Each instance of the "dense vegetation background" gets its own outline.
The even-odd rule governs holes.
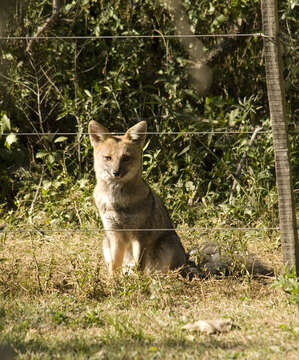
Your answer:
[[[183,19],[189,32],[199,34],[258,33],[263,32],[259,0],[201,1],[184,0],[180,1],[68,0],[60,1],[58,13],[53,14],[53,0],[3,2],[1,10],[1,37],[24,37],[37,34],[40,27],[46,26],[39,35],[51,38],[34,41],[0,39],[0,212],[0,216],[12,225],[29,221],[35,225],[70,226],[84,226],[97,221],[91,196],[94,180],[91,145],[86,135],[88,122],[93,118],[113,131],[123,131],[140,119],[147,119],[150,132],[177,132],[178,134],[149,135],[144,158],[144,176],[164,198],[175,222],[192,224],[201,222],[205,225],[225,224],[230,225],[242,224],[248,226],[260,222],[268,226],[277,226],[274,160],[265,79],[262,37],[220,38],[201,38],[205,62],[213,74],[213,80],[203,92],[201,85],[201,74],[196,69],[198,60],[190,50],[194,45],[175,38],[93,39],[53,39],[60,36],[169,35],[180,33]],[[279,10],[281,31],[280,38],[284,56],[288,118],[295,189],[298,195],[299,183],[298,112],[298,67],[296,33],[296,13],[298,2],[293,0],[279,1]],[[245,152],[246,156],[235,192],[231,193],[237,167]],[[258,127],[263,127],[252,148],[248,147],[251,134]],[[220,133],[183,135],[187,132],[216,132]],[[73,136],[53,134],[70,132],[78,134]],[[22,133],[36,133],[27,137]],[[222,132],[238,132],[233,135]]]

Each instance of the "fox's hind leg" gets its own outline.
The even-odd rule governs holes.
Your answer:
[[[150,251],[146,253],[145,262],[145,271],[148,272],[156,271],[160,271],[164,273],[170,270],[174,270],[183,267],[186,263],[187,259],[185,251],[178,237],[175,233],[170,234],[163,234],[151,249]]]

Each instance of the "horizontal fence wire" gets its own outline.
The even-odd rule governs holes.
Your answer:
[[[109,35],[87,36],[26,36],[0,36],[0,40],[86,40],[109,39],[121,39],[125,40],[136,39],[163,39],[167,38],[171,39],[180,38],[203,38],[236,37],[256,37],[269,38],[271,37],[259,32],[255,33],[241,33],[219,34],[178,34],[168,35],[170,34],[140,35],[135,34],[129,35]]]
[[[255,130],[250,131],[179,131],[175,132],[175,131],[166,132],[160,131],[162,132],[141,132],[138,134],[145,135],[162,135],[160,136],[169,135],[237,135],[241,134],[248,135],[254,134]],[[0,133],[0,136],[7,136],[11,135],[20,136],[80,136],[95,135],[98,133],[78,132],[72,132],[42,133],[38,132],[32,133],[31,132],[27,133],[19,133],[11,132],[9,133]],[[105,135],[120,136],[125,134],[125,132],[106,132],[101,134]],[[258,132],[258,135],[263,134],[272,134],[272,130],[264,130]],[[299,135],[299,131],[289,131],[288,134],[291,135]]]
[[[222,135],[249,134],[253,134],[255,131],[181,131],[165,132],[140,132],[137,134],[144,135],[206,135],[213,134],[217,135],[218,134]],[[7,136],[12,134],[18,136],[72,136],[85,135],[83,136],[90,135],[95,135],[98,133],[79,132],[43,133],[16,133],[13,132],[9,133],[4,133],[0,134],[0,136]],[[119,135],[124,135],[126,132],[105,132],[101,135],[111,135],[115,136]],[[263,131],[259,131],[259,134],[264,134],[273,132],[270,130]]]
[[[158,231],[163,232],[170,232],[175,231],[180,232],[195,231],[199,232],[222,231],[259,231],[257,232],[266,231],[277,231],[281,229],[278,227],[259,228],[243,227],[215,227],[211,228],[203,227],[189,227],[185,228],[172,228],[174,229],[166,228],[161,228],[155,229],[151,228],[147,229],[133,229],[135,228],[127,229],[98,229],[94,228],[86,229],[67,229],[63,228],[57,229],[45,229],[41,228],[31,229],[16,229],[0,230],[0,233],[38,233],[42,234],[51,233],[90,233],[99,232],[97,233],[106,232],[154,232]]]

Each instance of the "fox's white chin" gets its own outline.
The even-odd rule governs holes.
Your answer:
[[[101,173],[100,178],[103,181],[107,183],[116,184],[124,183],[136,177],[136,174],[131,172],[127,172],[127,173],[116,176],[112,174],[108,173]]]

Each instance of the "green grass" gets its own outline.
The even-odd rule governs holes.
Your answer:
[[[249,274],[240,277],[212,278],[189,282],[176,274],[147,276],[138,274],[110,279],[103,263],[100,249],[101,235],[80,233],[46,235],[36,234],[2,234],[0,246],[1,255],[0,268],[0,359],[193,359],[297,359],[299,348],[299,322],[298,305],[289,303],[287,294],[280,288],[273,288],[274,278],[253,279]],[[278,272],[281,268],[280,250],[275,244],[275,234],[264,236],[259,239],[247,239],[250,248]],[[230,318],[233,322],[233,329],[228,333],[209,335],[191,332],[181,329],[185,324],[198,319]],[[183,239],[185,245],[188,249],[199,240],[193,235],[185,233]]]

